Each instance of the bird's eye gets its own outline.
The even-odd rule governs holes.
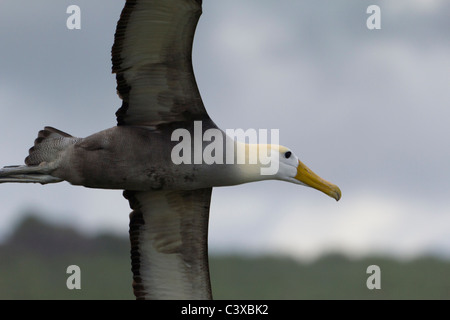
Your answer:
[[[292,153],[293,152],[287,151],[285,154],[285,158],[288,159],[291,157]]]

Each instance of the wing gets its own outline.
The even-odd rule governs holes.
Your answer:
[[[192,64],[192,47],[195,30],[202,10],[202,0],[127,0],[116,29],[114,44],[112,48],[112,70],[116,75],[118,93],[123,101],[121,107],[116,113],[118,125],[133,125],[154,126],[164,123],[178,121],[202,120],[208,117],[201,98],[194,76]]]
[[[134,293],[137,299],[212,299],[209,275],[207,244],[210,199],[212,188],[189,191],[157,191],[137,192],[125,191],[124,196],[128,199],[133,210],[130,216],[130,235]]]

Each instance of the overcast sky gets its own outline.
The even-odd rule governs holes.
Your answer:
[[[210,250],[214,252],[281,253],[304,259],[314,258],[332,250],[355,256],[378,253],[407,258],[422,254],[438,254],[450,258],[450,150],[449,146],[450,128],[450,2],[433,0],[358,1],[352,0],[204,0],[203,13],[198,26],[194,44],[194,69],[201,94],[211,117],[222,129],[251,128],[280,129],[280,143],[289,147],[316,173],[339,186],[344,194],[338,203],[313,189],[277,181],[214,189],[210,223]],[[0,165],[22,164],[39,130],[48,124],[80,138],[115,125],[115,112],[121,104],[115,90],[115,79],[111,72],[110,52],[115,28],[124,0],[72,1],[41,1],[1,0],[0,8]],[[8,235],[25,210],[32,208],[49,220],[72,225],[89,234],[105,230],[127,235],[129,206],[119,191],[92,190],[61,183],[47,186],[0,184],[0,241]],[[381,30],[368,30],[366,7],[375,3],[381,7]],[[81,30],[68,30],[66,9],[71,3],[81,7]]]

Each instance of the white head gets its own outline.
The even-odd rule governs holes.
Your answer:
[[[289,148],[275,144],[248,144],[235,141],[234,143],[237,151],[234,155],[235,163],[242,165],[235,166],[240,169],[236,171],[236,175],[229,175],[226,179],[228,185],[264,180],[281,180],[314,188],[324,193],[338,201],[341,196],[341,191],[337,186],[321,178],[300,161],[296,155]]]
[[[274,145],[270,145],[271,153],[271,158],[275,160],[278,159],[278,170],[274,176],[275,179],[286,181],[314,188],[332,197],[338,201],[341,196],[341,191],[337,186],[321,178],[300,161],[296,155],[289,149],[283,146]]]

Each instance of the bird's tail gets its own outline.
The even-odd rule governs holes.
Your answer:
[[[0,183],[12,182],[27,183],[39,183],[43,184],[60,182],[64,180],[52,175],[52,172],[57,168],[59,155],[64,150],[70,145],[75,143],[80,138],[76,138],[66,133],[51,127],[45,127],[43,130],[39,131],[38,136],[35,141],[33,147],[29,149],[29,154],[25,160],[25,165],[7,166],[0,169]]]

